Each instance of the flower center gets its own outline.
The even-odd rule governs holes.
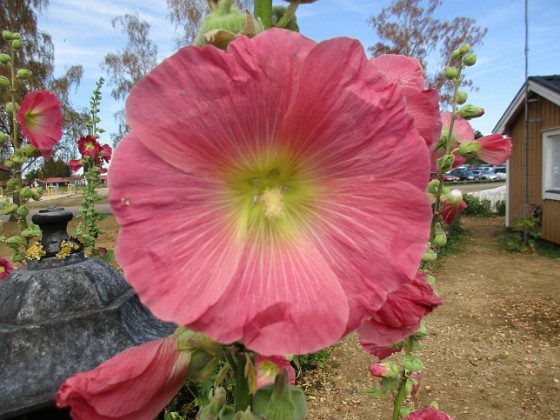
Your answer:
[[[260,203],[262,204],[265,216],[268,220],[273,221],[278,219],[284,216],[284,199],[282,191],[278,186],[273,188],[267,188],[260,194],[259,199]]]

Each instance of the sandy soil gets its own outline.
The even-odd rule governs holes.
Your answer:
[[[473,219],[464,217],[463,225],[469,234],[460,253],[444,257],[441,267],[435,270],[437,288],[444,300],[444,304],[427,317],[425,323],[431,335],[424,341],[421,353],[424,366],[417,406],[427,406],[431,401],[437,401],[441,409],[458,420],[479,419],[558,419],[560,415],[560,261],[536,255],[513,254],[502,249],[499,244],[499,238],[503,231],[503,218]],[[392,403],[363,393],[365,389],[377,387],[376,380],[369,373],[368,366],[376,361],[374,357],[364,354],[358,344],[356,336],[351,335],[333,348],[333,357],[324,369],[315,370],[302,379],[302,386],[307,389],[311,419],[387,419],[391,417]]]

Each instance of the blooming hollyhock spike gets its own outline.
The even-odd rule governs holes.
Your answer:
[[[0,281],[3,281],[13,270],[11,263],[7,260],[3,258],[0,258]]]
[[[93,370],[80,373],[69,378],[63,383],[55,397],[58,408],[71,406],[71,414],[74,420],[101,420],[118,419],[123,420],[154,419],[179,390],[186,379],[191,359],[191,352],[177,351],[177,336],[172,336],[156,340],[128,349],[108,360]]]
[[[62,112],[60,102],[56,96],[46,91],[35,91],[27,94],[24,98],[18,111],[16,118],[22,129],[22,133],[27,140],[43,154],[47,153],[62,138]]]
[[[454,123],[451,146],[451,151],[459,147],[460,143],[465,142],[470,142],[474,141],[474,132],[469,122],[461,117],[457,116]],[[441,115],[442,126],[441,135],[441,139],[447,139],[452,116],[452,112],[443,112]],[[433,168],[437,169],[435,162],[440,157],[444,155],[445,151],[441,142],[436,147],[432,157]],[[454,156],[453,169],[463,164],[467,160],[457,151],[452,152]]]
[[[376,356],[381,360],[387,357],[392,353],[401,350],[392,346],[412,334],[420,328],[420,320],[443,301],[437,296],[432,288],[426,281],[426,273],[420,272],[411,284],[404,285],[389,295],[385,305],[372,317],[364,322],[357,330],[360,337],[360,342],[365,351]]]
[[[292,385],[295,384],[295,370],[287,359],[283,356],[262,356],[258,355],[255,361],[255,365],[257,377],[257,387],[261,387],[266,385],[273,384],[278,373],[284,368],[287,370],[289,377],[289,381]]]
[[[250,39],[242,37],[231,43],[226,52],[210,47],[186,47],[162,63],[133,88],[127,102],[127,116],[131,131],[115,152],[109,173],[110,201],[121,228],[117,244],[117,259],[145,305],[158,317],[205,333],[221,343],[241,342],[261,355],[312,353],[334,343],[380,309],[390,293],[414,279],[430,232],[431,206],[424,193],[429,177],[429,155],[425,140],[419,134],[400,87],[390,81],[370,62],[358,41],[342,38],[317,43],[289,30],[270,29]]]
[[[434,407],[428,407],[423,409],[415,411],[408,415],[404,420],[454,420],[454,417],[449,416]]]

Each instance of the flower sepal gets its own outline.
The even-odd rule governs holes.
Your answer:
[[[223,345],[212,340],[202,333],[196,333],[183,327],[179,327],[174,334],[177,336],[177,349],[180,351],[186,351],[191,353],[191,361],[189,367],[189,379],[198,382],[205,381],[212,373],[219,359]]]

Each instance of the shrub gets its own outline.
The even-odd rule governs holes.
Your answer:
[[[492,204],[490,200],[486,199],[481,199],[477,197],[470,194],[466,194],[463,198],[468,207],[464,211],[465,214],[482,217],[488,217],[494,215],[492,211]]]

